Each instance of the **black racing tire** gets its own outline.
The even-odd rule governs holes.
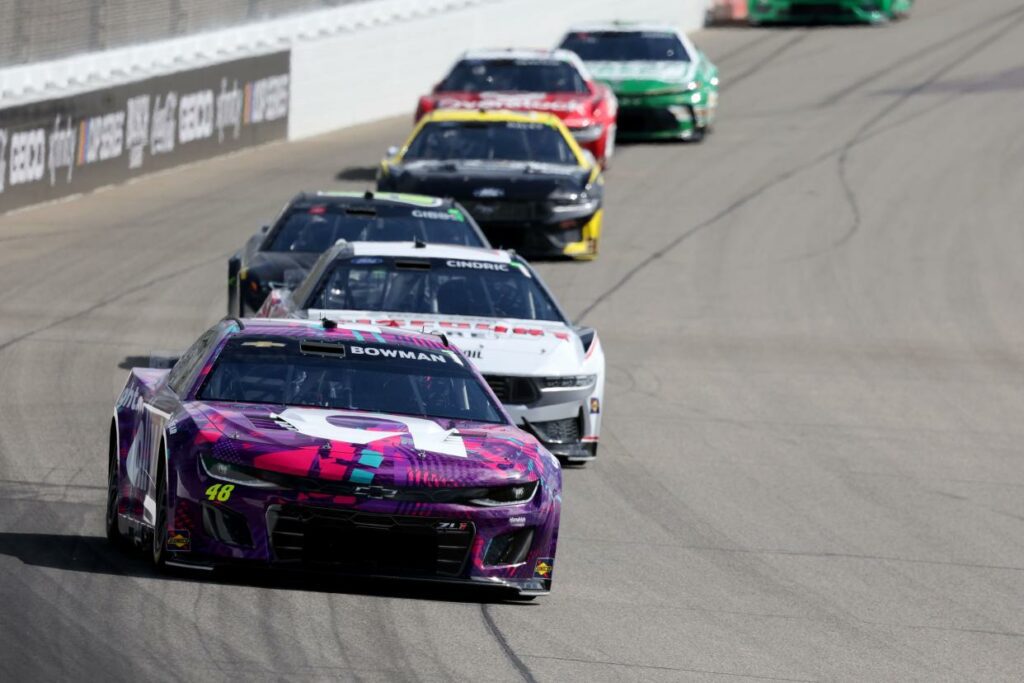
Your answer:
[[[166,547],[167,537],[167,496],[166,473],[162,456],[159,463],[157,478],[157,487],[155,496],[156,502],[156,509],[151,547],[151,560],[155,568],[162,570],[165,566],[167,555]]]
[[[120,546],[124,544],[124,538],[120,532],[118,524],[117,497],[119,486],[119,465],[117,437],[115,429],[112,425],[108,450],[108,468],[107,497],[105,515],[105,524],[106,538],[110,543]]]

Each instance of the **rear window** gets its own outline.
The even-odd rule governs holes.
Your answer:
[[[510,60],[463,60],[458,63],[439,86],[438,91],[457,92],[509,92],[588,93],[587,84],[574,66],[566,62],[535,60]]]
[[[469,216],[457,208],[434,207],[430,208],[419,208],[399,206],[384,206],[371,209],[348,209],[344,207],[321,205],[291,211],[280,221],[264,246],[264,251],[279,252],[311,252],[322,253],[341,239],[348,241],[410,241],[419,240],[430,243],[486,247]]]
[[[560,47],[574,52],[585,61],[690,61],[690,58],[678,36],[670,32],[626,32],[601,31],[597,32],[579,32],[568,34]]]
[[[428,160],[449,160],[510,161],[579,165],[577,159],[560,131],[549,125],[538,123],[458,121],[429,122],[421,129],[403,157],[403,161]]]

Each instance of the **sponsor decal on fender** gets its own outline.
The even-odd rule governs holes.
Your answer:
[[[536,561],[534,572],[534,576],[539,578],[550,579],[553,572],[554,558],[541,558]]]
[[[180,530],[168,529],[167,533],[166,546],[167,549],[181,552],[187,552],[191,550],[190,532],[187,530]]]

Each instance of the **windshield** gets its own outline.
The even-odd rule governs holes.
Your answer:
[[[405,206],[348,209],[344,207],[320,205],[293,211],[285,216],[273,233],[264,250],[274,252],[312,252],[321,253],[341,239],[349,241],[413,241],[417,239],[428,243],[449,244],[486,247],[466,214],[456,208],[419,209]]]
[[[428,122],[412,142],[403,157],[403,161],[426,160],[494,160],[578,165],[578,160],[559,130],[549,125],[537,123],[454,121]]]
[[[570,63],[553,61],[509,60],[461,60],[437,88],[440,92],[529,92],[588,93],[586,83],[575,68]]]
[[[669,32],[577,32],[567,35],[560,47],[574,52],[585,61],[691,61],[679,37]]]
[[[197,396],[201,400],[344,409],[504,424],[505,419],[476,376],[454,352],[434,348],[350,342],[301,341],[286,337],[232,338],[222,350]]]
[[[510,264],[454,259],[393,259],[358,257],[347,261],[337,261],[319,289],[308,302],[307,309],[350,310],[508,318],[525,320],[564,321],[557,308],[526,267],[514,262]]]

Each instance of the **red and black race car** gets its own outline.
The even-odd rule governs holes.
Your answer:
[[[417,121],[426,113],[439,109],[489,109],[541,111],[554,114],[561,118],[581,146],[592,154],[603,167],[613,154],[618,106],[615,95],[609,88],[593,79],[582,62],[574,53],[564,50],[508,50],[468,51],[453,67],[431,94],[421,97],[416,114]]]

